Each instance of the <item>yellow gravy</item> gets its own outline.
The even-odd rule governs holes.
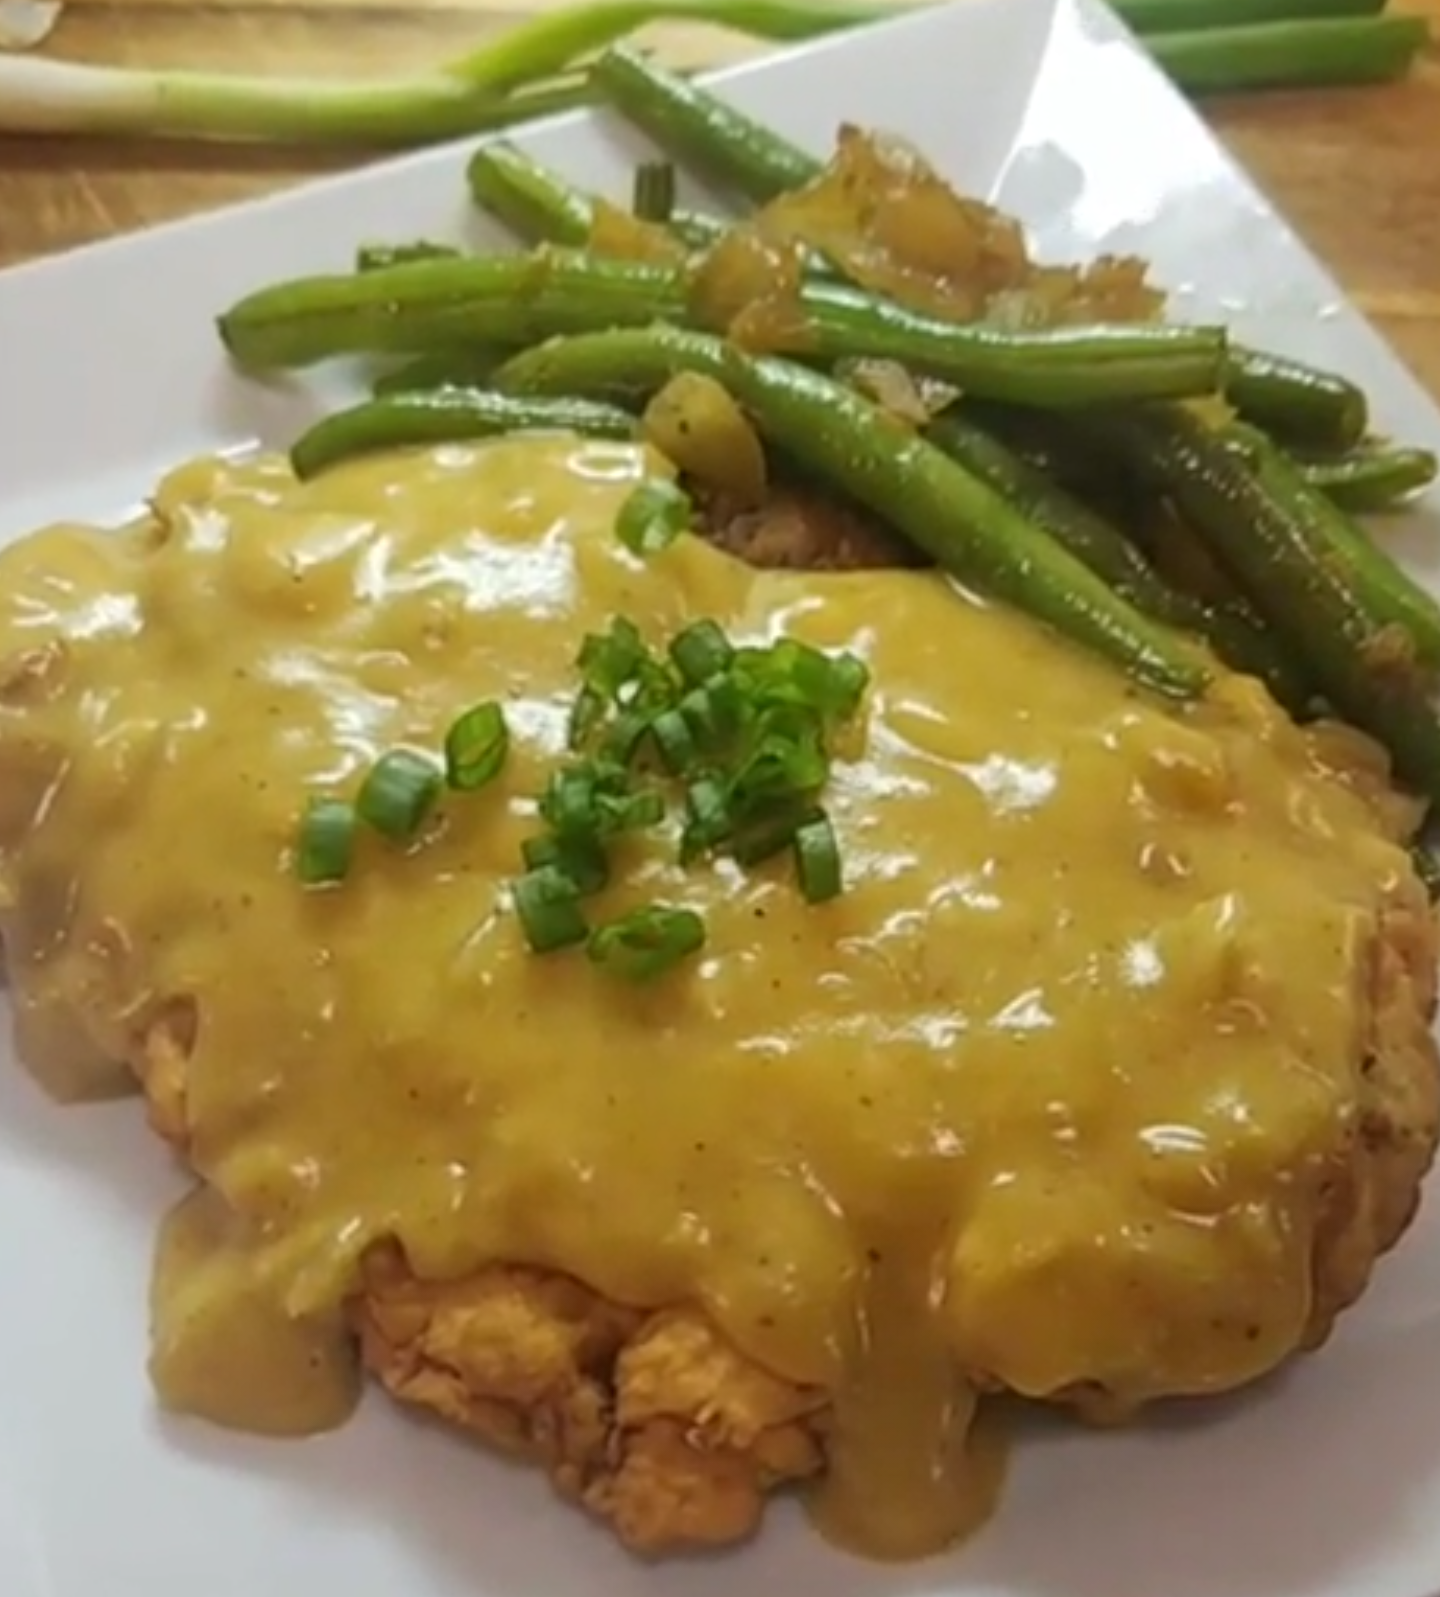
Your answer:
[[[453,1278],[500,1259],[563,1269],[625,1304],[700,1303],[738,1347],[777,1372],[836,1394],[821,1525],[863,1551],[904,1557],[940,1546],[983,1513],[992,1478],[968,1445],[978,1382],[1038,1395],[1097,1381],[1123,1402],[1235,1387],[1291,1352],[1306,1322],[1316,1189],[1350,1115],[1364,1009],[1357,974],[1379,891],[1409,870],[1404,854],[1252,683],[1228,682],[1204,708],[1163,706],[1053,636],[926,573],[797,574],[753,571],[694,538],[640,561],[612,535],[618,506],[660,464],[634,447],[532,439],[367,459],[298,487],[279,460],[187,464],[164,481],[152,517],[120,533],[57,527],[0,553],[0,910],[23,1054],[60,1097],[116,1091],[149,1033],[189,1052],[182,1103],[190,1158],[209,1189],[171,1219],[156,1263],[154,1377],[165,1400],[241,1428],[296,1432],[339,1422],[355,1384],[339,1312],[368,1245],[395,1237],[421,1277]],[[709,930],[703,954],[653,986],[631,987],[574,953],[529,953],[506,894],[545,779],[561,755],[580,638],[628,615],[657,645],[699,616],[751,640],[785,633],[865,657],[873,686],[826,799],[843,847],[847,890],[819,908],[804,903],[788,865],[677,867],[666,835],[636,841],[598,907],[612,913],[655,897],[700,910]],[[291,853],[308,794],[352,791],[376,754],[401,742],[435,750],[456,714],[492,696],[505,703],[513,750],[498,784],[449,799],[414,847],[368,839],[343,886],[302,889]]]

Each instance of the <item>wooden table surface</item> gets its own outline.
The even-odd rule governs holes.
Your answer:
[[[1206,109],[1221,135],[1435,395],[1440,396],[1440,51],[1434,46],[1412,80],[1388,87],[1214,101]],[[483,32],[555,0],[176,0],[69,0],[65,15],[45,48],[57,56],[86,61],[315,73],[392,73],[433,64]],[[0,266],[228,201],[357,161],[363,156],[81,140],[0,138]],[[697,62],[734,58],[752,47],[703,29],[676,26],[656,32],[675,59]],[[1440,25],[1440,0],[1398,0],[1405,9],[1424,11]]]

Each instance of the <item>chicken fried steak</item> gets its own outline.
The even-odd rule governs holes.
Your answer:
[[[94,1096],[138,1079],[154,1125],[195,1171],[197,1189],[165,1224],[153,1283],[153,1381],[166,1404],[236,1428],[294,1434],[340,1424],[367,1369],[391,1392],[546,1470],[558,1488],[647,1554],[743,1538],[773,1487],[803,1481],[825,1533],[864,1553],[910,1557],[940,1547],[982,1517],[997,1485],[992,1449],[973,1445],[985,1395],[1000,1389],[1114,1418],[1162,1397],[1235,1390],[1320,1342],[1412,1216],[1436,1140],[1435,927],[1405,846],[1407,816],[1370,744],[1342,729],[1298,729],[1252,680],[1222,675],[1205,703],[1162,702],[1034,624],[922,570],[890,568],[872,534],[790,498],[780,512],[637,555],[613,531],[627,497],[667,469],[643,448],[545,437],[374,456],[297,485],[282,460],[194,462],[166,478],[147,517],[121,532],[58,526],[0,552],[0,915],[23,1057],[60,1098]],[[702,794],[657,757],[624,781],[571,746],[623,644],[627,683],[654,684],[681,636],[742,664],[705,678],[709,691],[788,661],[790,690],[852,656],[853,713],[836,734],[823,792],[834,856],[701,847]],[[545,896],[543,865],[571,836],[556,818],[578,792],[615,823],[602,869],[581,902]],[[439,788],[447,738],[481,779]]]

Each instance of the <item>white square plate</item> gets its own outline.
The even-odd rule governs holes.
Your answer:
[[[61,1112],[0,1059],[0,1595],[11,1597],[724,1597],[734,1591],[824,1591],[841,1597],[1426,1597],[1440,1590],[1440,1206],[1433,1204],[1329,1346],[1284,1380],[1181,1425],[1105,1437],[1057,1430],[1021,1446],[1000,1517],[967,1548],[912,1568],[874,1568],[828,1551],[789,1507],[775,1512],[759,1544],[721,1559],[645,1569],[554,1499],[538,1475],[513,1471],[438,1429],[410,1422],[376,1395],[342,1433],[306,1443],[250,1441],[158,1415],[146,1382],[146,1288],[154,1224],[179,1184],[131,1105]],[[1028,221],[1042,256],[1072,260],[1110,248],[1147,255],[1184,316],[1224,315],[1248,340],[1342,369],[1369,389],[1380,427],[1440,448],[1440,414],[1105,12],[1070,0],[971,0],[724,75],[725,92],[790,135],[823,149],[841,118],[909,134],[965,189],[994,197]],[[248,385],[229,374],[212,331],[213,313],[242,292],[278,276],[344,267],[361,240],[424,236],[498,240],[467,208],[462,149],[449,149],[0,275],[0,536],[13,536],[50,517],[113,514],[134,503],[166,465],[197,451],[286,438],[319,404],[313,384]],[[641,146],[609,119],[576,115],[538,128],[523,142],[580,181],[617,193]],[[1440,585],[1440,508],[1433,503],[1396,533],[1418,571]]]

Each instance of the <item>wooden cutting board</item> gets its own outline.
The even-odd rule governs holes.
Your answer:
[[[1440,51],[1435,48],[1408,82],[1381,88],[1260,96],[1210,103],[1206,111],[1223,137],[1365,311],[1378,323],[1432,392],[1440,397]],[[402,72],[431,64],[489,30],[557,2],[547,0],[204,0],[69,0],[64,18],[45,48],[56,56],[89,61],[325,74]],[[357,162],[364,156],[137,144],[118,141],[0,138],[0,266],[225,202]],[[696,64],[740,57],[756,47],[694,25],[656,30],[671,57]],[[1440,25],[1440,0],[1402,0],[1405,9],[1424,11]]]

